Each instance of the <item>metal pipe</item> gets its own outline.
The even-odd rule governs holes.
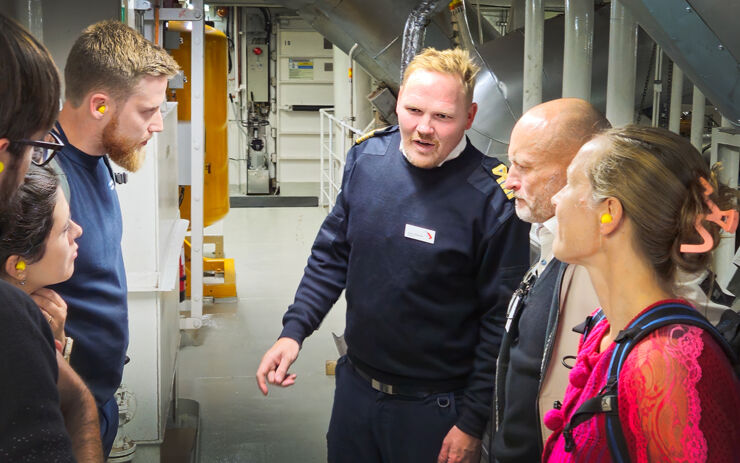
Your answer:
[[[705,118],[706,102],[704,94],[700,91],[698,87],[694,86],[693,91],[692,107],[691,130],[691,142],[697,150],[701,151],[703,143],[704,123]]]
[[[675,62],[673,64],[671,91],[671,97],[669,115],[669,130],[679,134],[680,128],[680,122],[682,111],[683,76],[683,72]]]
[[[509,12],[509,16],[507,28],[507,33],[524,27],[525,5],[525,0],[512,0],[510,5]]]
[[[543,0],[527,0],[525,11],[524,55],[523,90],[523,112],[542,102],[543,51],[544,49],[544,15]]]
[[[153,41],[155,45],[160,45],[160,9],[157,5],[154,8],[154,41]]]
[[[465,4],[462,0],[455,2],[451,2],[450,7],[451,20],[455,34],[457,45],[458,46],[468,51],[474,59],[479,58],[467,20],[467,13],[465,8]],[[483,64],[480,60],[478,64]]]
[[[38,41],[43,43],[43,8],[41,0],[15,0],[16,18],[22,25],[26,27],[29,31]]]
[[[479,40],[478,44],[481,45],[483,44],[483,32],[481,24],[481,15],[480,0],[476,1],[477,22],[479,36]]]
[[[198,328],[202,325],[203,301],[203,245],[204,211],[203,201],[204,195],[204,149],[205,135],[204,112],[204,41],[203,0],[192,0],[193,7],[201,12],[200,20],[192,22],[191,41],[191,73],[190,77],[191,93],[191,196],[191,310],[192,328]]]
[[[510,8],[515,5],[518,0],[479,0],[484,8]],[[560,12],[564,12],[563,0],[544,0],[543,5],[547,11]],[[218,5],[222,6],[226,6],[233,5],[231,6],[244,5],[246,0],[236,0],[229,2],[219,2]],[[279,0],[275,0],[275,4],[283,4],[285,3]],[[604,3],[600,0],[594,3]],[[338,0],[333,0],[334,4],[338,2]],[[265,0],[259,0],[262,2]]]
[[[349,56],[348,79],[349,77],[349,120],[351,125],[355,121],[354,108],[354,99],[353,76],[353,70],[354,64],[353,59],[353,55],[358,46],[358,43],[355,43],[350,50],[348,56]]]
[[[331,193],[332,186],[334,183],[334,162],[336,146],[334,146],[334,132],[336,129],[336,124],[330,120],[329,123],[330,127],[329,132],[329,152],[328,179],[329,185],[327,189]],[[327,199],[328,203],[329,209],[333,208],[333,198],[330,193]]]
[[[325,140],[326,136],[325,131],[326,107],[319,110],[320,126],[320,165],[319,176],[320,180],[319,199],[319,207],[322,207],[324,204],[323,200],[324,184],[325,155],[326,151]],[[331,128],[331,120],[329,125]]]
[[[738,188],[738,175],[740,171],[740,137],[733,132],[735,127],[731,120],[722,115],[722,128],[712,130],[712,141],[710,166],[720,162],[722,167],[717,174],[718,181],[734,189]],[[735,234],[730,234],[721,229],[719,242],[713,253],[713,269],[717,275],[717,281],[723,285],[727,285],[735,270],[733,263],[735,252]]]
[[[637,25],[631,13],[625,8],[620,0],[613,0],[611,4],[607,89],[606,116],[613,126],[618,127],[634,122],[635,80],[637,49]]]
[[[589,101],[591,96],[594,13],[594,5],[592,0],[565,0],[564,52],[562,96],[579,98]]]
[[[655,47],[655,69],[654,73],[653,96],[652,114],[651,125],[658,128],[660,120],[660,112],[662,89],[662,78],[663,56],[662,47],[656,44]]]
[[[123,0],[121,5],[125,4],[125,9],[126,23],[130,28],[136,29],[136,20],[137,16],[135,8],[135,0]]]

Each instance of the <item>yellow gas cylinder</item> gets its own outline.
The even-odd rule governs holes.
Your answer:
[[[228,178],[228,148],[227,125],[227,55],[228,51],[226,35],[212,27],[206,25],[205,30],[204,71],[205,137],[204,182],[204,227],[223,218],[229,212]],[[184,88],[175,91],[178,104],[178,121],[191,121],[191,91],[190,87],[191,57],[191,32],[183,21],[169,21],[168,30],[180,32],[182,41],[179,48],[171,51],[172,55],[184,71],[186,78]],[[181,198],[180,211],[182,218],[190,220],[190,186],[184,186],[184,193]]]

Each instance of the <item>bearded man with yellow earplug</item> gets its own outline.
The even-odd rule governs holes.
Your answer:
[[[118,429],[118,411],[114,395],[121,380],[128,342],[127,285],[121,249],[122,219],[115,185],[126,182],[123,175],[114,172],[110,161],[128,171],[135,172],[142,164],[145,147],[149,139],[163,128],[160,107],[164,101],[168,80],[180,67],[165,50],[148,41],[136,31],[117,21],[102,21],[88,27],[72,46],[65,67],[65,101],[54,131],[66,145],[55,158],[69,185],[69,201],[73,221],[81,225],[86,232],[78,239],[79,249],[73,278],[51,287],[67,302],[66,332],[76,340],[70,363],[89,385],[98,406],[104,450],[107,457]]]

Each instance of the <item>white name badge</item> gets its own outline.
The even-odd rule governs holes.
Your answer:
[[[436,233],[436,231],[422,228],[414,225],[406,224],[404,236],[408,238],[420,241],[431,244],[434,244]]]

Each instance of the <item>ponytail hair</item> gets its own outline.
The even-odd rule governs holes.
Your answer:
[[[738,191],[717,182],[717,166],[711,169],[690,142],[677,134],[658,128],[629,125],[624,127],[607,130],[598,136],[606,140],[607,147],[603,155],[591,164],[588,174],[596,201],[615,196],[621,203],[625,213],[635,225],[635,247],[641,251],[653,267],[658,277],[668,286],[674,281],[677,267],[692,274],[710,267],[711,251],[717,246],[720,235],[720,225],[705,219],[701,223],[713,239],[713,244],[708,251],[696,253],[681,252],[681,244],[700,244],[704,240],[696,229],[697,216],[711,214],[708,198],[722,210],[737,210]],[[707,180],[713,190],[707,199],[701,179]]]

